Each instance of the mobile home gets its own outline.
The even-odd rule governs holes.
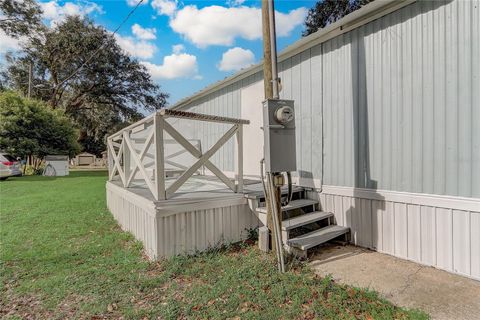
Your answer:
[[[480,280],[480,1],[376,1],[286,48],[279,56],[279,70],[282,83],[281,98],[295,100],[297,163],[296,185],[306,189],[308,198],[318,201],[320,209],[334,214],[336,224],[350,228],[352,242],[357,245]],[[241,139],[227,141],[210,159],[212,164],[230,178],[259,179],[259,161],[263,156],[262,120],[263,80],[261,64],[244,70],[176,103],[171,109],[247,121],[241,127]],[[195,217],[187,213],[164,224],[156,224],[155,246],[181,245],[182,249],[197,241],[184,233],[200,231],[188,225],[192,221],[202,224],[198,212]],[[228,219],[235,217],[234,227],[220,209],[207,207],[203,215],[218,214],[212,221],[218,226],[205,226],[201,232],[239,233],[239,228],[253,227],[261,223],[248,216],[250,209],[237,198],[235,212],[228,208]],[[192,123],[177,122],[172,125],[188,139],[201,141],[203,150],[209,150],[225,132],[226,126],[213,126],[211,122],[197,121]],[[110,208],[115,216],[137,215],[134,201],[128,204],[129,209],[114,208],[113,200],[130,189],[113,186],[115,173],[107,185]],[[162,203],[171,211],[178,210],[157,199],[152,203]],[[122,222],[127,230],[135,218]],[[170,238],[166,244],[165,232]],[[213,172],[205,168],[206,175]]]

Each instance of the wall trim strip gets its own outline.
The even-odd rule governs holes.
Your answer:
[[[480,212],[480,199],[474,198],[459,197],[428,194],[403,192],[384,190],[376,190],[359,188],[324,185],[321,193],[326,194],[337,195],[374,200],[395,202],[442,208],[467,211],[473,211]]]

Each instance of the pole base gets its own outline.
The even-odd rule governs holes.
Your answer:
[[[261,227],[260,227],[258,231],[259,237],[258,246],[259,244],[259,249],[263,252],[268,253],[270,250],[270,238],[269,229],[265,226]]]

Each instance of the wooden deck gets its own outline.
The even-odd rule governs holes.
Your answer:
[[[185,201],[199,200],[203,201],[208,200],[213,200],[223,198],[243,198],[251,194],[257,194],[263,191],[261,181],[244,179],[244,190],[240,193],[235,193],[227,187],[225,185],[221,180],[214,176],[208,176],[198,175],[192,177],[173,194],[170,199],[164,200],[155,200],[153,196],[142,180],[134,180],[131,185],[127,190],[146,199],[155,203],[167,203],[171,202],[178,203]],[[167,189],[177,178],[172,177],[170,178],[166,178],[165,183]],[[123,188],[122,182],[119,179],[114,181],[110,183]]]
[[[168,200],[156,200],[150,191],[141,181],[132,181],[130,188],[124,188],[121,180],[108,181],[106,186],[107,192],[107,206],[123,229],[130,232],[144,244],[146,254],[153,259],[158,259],[178,254],[186,254],[204,250],[224,244],[244,240],[248,235],[248,230],[259,226],[260,222],[254,212],[249,205],[249,195],[259,195],[262,191],[262,184],[257,180],[244,180],[244,192],[235,193],[216,177],[206,176],[193,176]],[[166,178],[166,186],[176,180],[175,178]]]
[[[243,126],[249,124],[248,120],[238,119],[188,112],[173,111],[166,109],[162,109],[107,137],[109,178],[106,187],[108,208],[124,230],[130,231],[137,239],[143,242],[147,255],[153,259],[179,254],[191,253],[231,242],[240,241],[248,236],[248,230],[259,226],[259,220],[249,206],[245,192],[259,192],[262,188],[260,181],[244,181],[243,168]],[[183,130],[175,124],[180,120],[194,121],[214,124],[219,123],[226,126],[226,132],[210,144],[208,150],[202,150],[202,141],[188,139],[188,129]],[[227,142],[234,140],[236,160],[234,172],[235,179],[231,179],[210,160]],[[204,174],[206,170],[213,175],[208,177]]]

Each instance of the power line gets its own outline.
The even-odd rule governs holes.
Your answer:
[[[107,43],[104,42],[101,46],[99,46],[87,60],[83,63],[71,74],[63,80],[57,85],[53,88],[57,88],[61,86],[69,80],[74,76],[88,63],[97,55],[97,53],[105,47]],[[139,0],[135,7],[133,8],[123,20],[114,31],[112,34],[113,37],[117,32],[126,22],[135,11],[141,4],[144,0]]]

